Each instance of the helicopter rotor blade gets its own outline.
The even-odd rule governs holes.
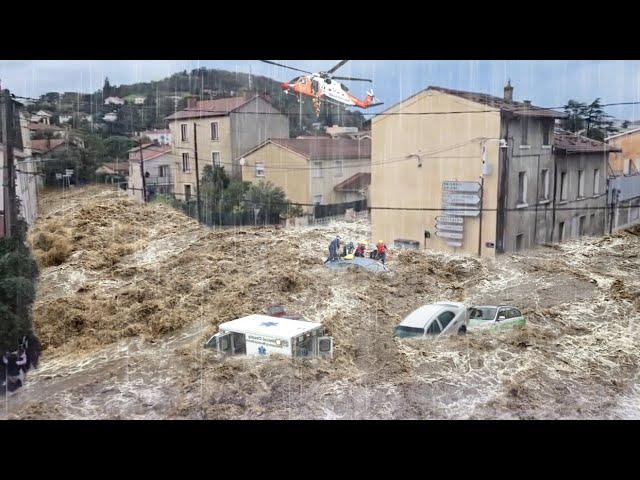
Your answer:
[[[333,76],[330,78],[337,80],[345,80],[356,81],[360,81],[373,82],[371,81],[373,80],[369,79],[360,78],[350,77]]]
[[[262,62],[282,67],[301,72],[309,74],[311,74],[314,72],[311,72],[293,67],[282,64],[267,60],[259,60]]]
[[[342,60],[332,68],[326,72],[326,73],[330,74],[334,72],[350,60]]]

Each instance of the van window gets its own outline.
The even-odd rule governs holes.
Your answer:
[[[441,327],[436,318],[436,320],[431,321],[433,322],[429,325],[429,326],[426,333],[429,335],[435,335],[439,334],[442,330],[442,328]]]
[[[445,311],[438,316],[438,319],[441,325],[443,330],[447,328],[448,325],[455,316],[455,313],[454,313],[450,311]]]

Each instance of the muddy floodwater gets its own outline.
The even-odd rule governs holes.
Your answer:
[[[342,222],[320,227],[209,229],[163,204],[139,205],[110,190],[94,187],[44,195],[42,212],[29,237],[41,269],[33,320],[44,348],[39,368],[29,374],[24,388],[3,399],[3,418],[238,419],[640,419],[640,271],[640,230],[623,231],[603,238],[587,238],[488,260],[428,252],[390,251],[387,272],[377,273],[349,269],[337,271],[323,267],[328,243],[336,233],[348,240],[370,239],[369,226],[365,221]],[[202,346],[220,323],[253,313],[263,313],[270,304],[282,304],[289,311],[323,324],[334,339],[334,360],[294,360],[283,358],[219,358]],[[479,332],[431,341],[392,338],[392,331],[405,315],[423,304],[443,300],[481,304],[506,303],[520,308],[527,320],[525,328],[500,332]]]

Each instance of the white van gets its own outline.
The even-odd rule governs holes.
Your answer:
[[[219,324],[219,333],[212,336],[205,344],[205,348],[211,348],[225,355],[242,355],[263,356],[278,353],[289,357],[302,358],[318,357],[332,358],[333,350],[333,340],[331,336],[326,336],[322,324],[301,320],[255,314]]]

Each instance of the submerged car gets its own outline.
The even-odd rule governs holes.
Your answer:
[[[512,306],[501,305],[503,306],[475,306],[468,309],[468,326],[469,330],[474,330],[487,329],[498,330],[517,327],[521,327],[525,325],[526,321],[519,309]]]
[[[388,271],[387,267],[379,261],[368,258],[358,257],[353,257],[348,259],[342,256],[339,260],[325,262],[325,267],[332,269],[345,269],[353,266],[374,272],[383,272]]]
[[[395,328],[394,336],[399,338],[420,337],[428,337],[432,338],[444,335],[457,334],[464,334],[467,330],[467,309],[464,304],[456,302],[436,302],[436,303],[425,305],[412,312]]]

